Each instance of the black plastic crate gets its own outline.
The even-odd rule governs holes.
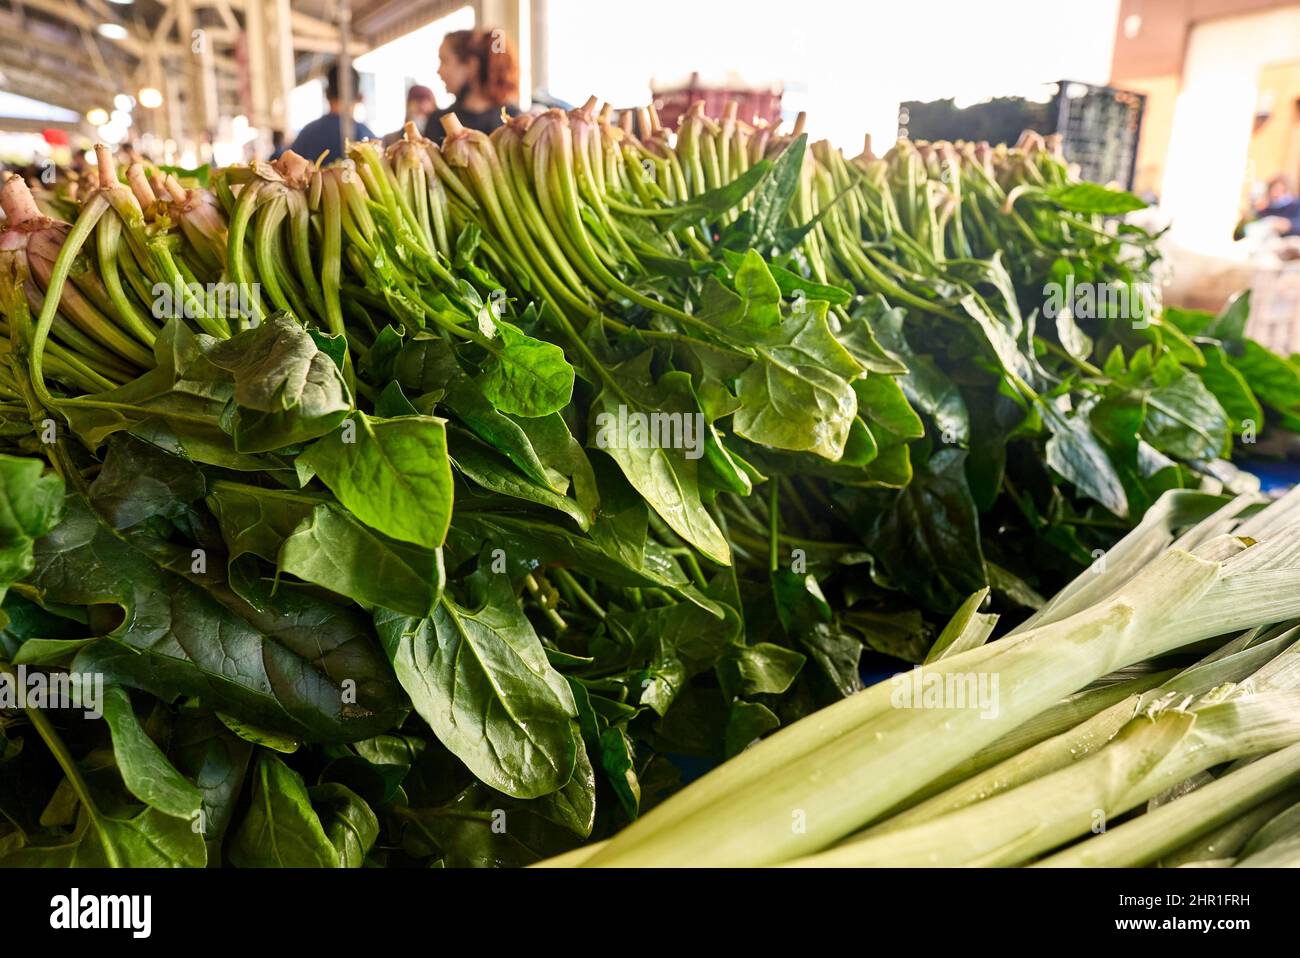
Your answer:
[[[1014,143],[1025,128],[1044,134],[1061,133],[1066,159],[1080,166],[1080,175],[1087,180],[1103,183],[1116,182],[1127,188],[1132,188],[1145,99],[1142,93],[1065,80],[1045,86],[1043,98],[999,97],[958,109],[952,99],[932,101],[906,101],[899,106],[899,135],[916,140],[966,140]]]

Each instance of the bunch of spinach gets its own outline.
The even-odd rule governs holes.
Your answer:
[[[230,226],[224,275],[268,287],[268,309],[217,337],[173,317],[153,342],[154,369],[112,391],[83,395],[38,360],[58,317],[31,318],[9,279],[2,302],[10,335],[0,467],[4,597],[0,668],[102,676],[106,722],[39,707],[1,714],[0,864],[522,865],[611,833],[676,787],[683,756],[712,762],[861,687],[863,668],[925,658],[948,611],[989,590],[1000,608],[1030,608],[1120,535],[1164,488],[1243,481],[1227,460],[1246,422],[1297,424],[1300,370],[1244,338],[1244,299],[1220,317],[1170,310],[1138,330],[1113,319],[1037,321],[1042,284],[1073,269],[1104,283],[1142,282],[1154,264],[1150,237],[1104,221],[1128,195],[1070,183],[1055,156],[1025,147],[991,157],[929,149],[860,160],[691,113],[674,143],[661,130],[617,128],[587,109],[512,122],[491,138],[453,128],[442,151],[411,133],[386,155],[367,143],[324,171],[293,162],[221,171],[213,181]]]

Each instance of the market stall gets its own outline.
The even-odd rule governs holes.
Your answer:
[[[206,92],[208,113],[157,118],[158,155],[98,142],[75,175],[5,173],[0,192],[0,775],[0,866],[1107,866],[1295,864],[1300,753],[1300,493],[1287,486],[1300,421],[1300,362],[1252,326],[1249,288],[1203,310],[1165,306],[1162,237],[1139,223],[1147,202],[1114,184],[1084,180],[1063,136],[1026,131],[1013,143],[908,138],[851,150],[809,135],[816,117],[738,118],[738,104],[694,97],[670,129],[653,102],[550,107],[476,108],[505,68],[546,96],[529,49],[542,21],[515,3],[495,10],[524,41],[507,49],[499,28],[447,32],[440,75],[458,101],[407,123],[388,143],[356,137],[351,60],[395,31],[393,5],[242,3],[233,48],[258,60],[239,162],[179,163],[191,126],[210,137],[226,96],[175,45],[231,9],[172,0],[150,39],[121,41],[121,54]],[[325,111],[343,155],[271,145],[308,51],[339,43]],[[420,28],[447,9],[434,3],[404,26]]]

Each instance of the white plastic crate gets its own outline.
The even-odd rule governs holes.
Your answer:
[[[1263,345],[1284,356],[1300,353],[1300,262],[1292,262],[1278,269],[1257,271],[1252,284],[1251,313],[1248,321],[1247,334]]]

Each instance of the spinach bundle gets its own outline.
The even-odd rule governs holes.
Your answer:
[[[0,666],[8,676],[99,676],[106,723],[39,706],[2,713],[7,790],[0,792],[0,864],[525,864],[612,832],[674,791],[682,755],[713,762],[861,687],[863,664],[923,660],[952,610],[985,600],[1022,617],[1128,529],[1165,489],[1244,484],[1228,461],[1236,433],[1265,417],[1245,379],[1267,365],[1258,398],[1286,428],[1300,399],[1297,368],[1243,338],[1244,300],[1220,318],[1170,310],[1134,329],[1124,316],[1036,318],[1047,282],[1076,274],[1094,285],[1150,282],[1153,238],[1105,218],[1134,202],[1127,194],[1075,182],[1048,146],[902,145],[880,161],[692,111],[672,138],[648,109],[615,125],[593,100],[578,110],[515,118],[489,137],[449,124],[441,149],[409,129],[388,151],[364,142],[324,169],[295,156],[218,171],[210,191],[134,166],[119,185],[106,156],[79,218],[47,251],[51,274],[34,290],[16,254],[0,262],[6,353],[0,478],[7,501]],[[69,291],[99,285],[107,303],[81,343],[67,332],[81,307]],[[149,350],[115,366],[102,362],[121,338]]]

